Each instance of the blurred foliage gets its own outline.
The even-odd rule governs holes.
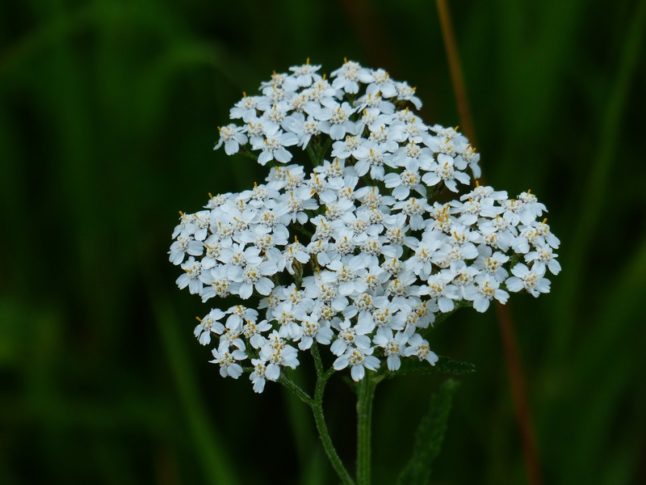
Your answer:
[[[421,420],[416,433],[414,442],[409,459],[398,478],[397,483],[401,485],[426,485],[429,481],[433,462],[437,457],[441,449],[448,424],[448,420],[453,398],[458,386],[457,380],[448,379],[439,386],[438,392],[432,395],[429,409]]]
[[[380,67],[418,87],[427,120],[453,126],[458,123],[434,2],[421,0],[239,1],[26,0],[0,2],[0,196],[4,217],[0,265],[0,483],[259,483],[334,483],[333,475],[317,444],[308,411],[274,385],[258,398],[247,383],[221,380],[207,350],[194,342],[192,316],[205,313],[200,301],[174,289],[175,272],[165,257],[178,209],[194,211],[205,202],[207,193],[237,190],[262,176],[262,169],[246,159],[211,151],[217,131],[243,90],[251,92],[272,72],[310,58],[331,71],[346,57]],[[486,180],[514,194],[530,187],[550,208],[550,224],[561,238],[563,273],[554,280],[551,296],[514,298],[512,308],[522,351],[546,484],[603,484],[646,483],[646,415],[644,299],[646,288],[644,89],[646,85],[644,38],[646,8],[644,0],[591,1],[453,0],[451,4]],[[444,448],[433,465],[434,483],[524,483],[525,477],[498,328],[492,313],[463,312],[435,329],[432,344],[439,353],[476,363],[478,373],[465,377],[455,397]],[[407,460],[417,423],[428,407],[428,397],[438,384],[434,377],[410,375],[386,382],[377,390],[374,477],[391,484]],[[353,396],[339,379],[332,382],[327,407],[332,430],[342,456],[350,466],[354,455]]]

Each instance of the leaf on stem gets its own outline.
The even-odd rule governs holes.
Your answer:
[[[428,484],[431,471],[431,467],[434,460],[438,455],[442,446],[454,394],[460,384],[455,380],[448,378],[432,396],[429,410],[420,422],[416,434],[415,445],[410,459],[398,477],[398,484],[404,485]]]
[[[437,363],[433,366],[424,360],[408,359],[403,359],[399,370],[395,372],[388,372],[388,378],[397,375],[415,374],[422,375],[431,375],[442,374],[450,376],[460,376],[472,374],[476,372],[476,366],[469,362],[451,359],[446,357],[440,357]]]

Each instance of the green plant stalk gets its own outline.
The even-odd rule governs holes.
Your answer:
[[[362,381],[357,385],[357,465],[356,476],[358,485],[369,485],[371,482],[371,450],[372,418],[373,400],[377,381],[373,380],[370,375],[366,375]]]
[[[314,396],[310,397],[308,393],[301,388],[294,382],[285,375],[281,375],[279,382],[304,403],[308,405],[312,411],[318,435],[326,455],[331,465],[344,485],[354,485],[354,481],[341,460],[333,444],[325,419],[323,408],[323,398],[326,385],[328,381],[334,372],[333,368],[324,371],[323,363],[317,346],[315,343],[311,350],[314,360],[317,378],[315,386]]]
[[[323,396],[326,384],[334,371],[333,369],[329,369],[328,371],[318,377],[316,384],[313,402],[311,406],[315,422],[319,437],[327,457],[331,465],[341,480],[344,485],[353,485],[354,483],[349,473],[343,464],[333,444],[325,419],[323,409]]]

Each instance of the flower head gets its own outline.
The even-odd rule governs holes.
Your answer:
[[[511,199],[506,192],[480,185],[463,192],[480,175],[479,156],[467,139],[453,128],[425,124],[416,112],[422,104],[408,83],[396,81],[383,69],[372,70],[349,60],[327,78],[321,74],[319,65],[297,65],[261,84],[259,95],[245,96],[230,110],[231,123],[221,128],[218,144],[229,156],[241,150],[255,155],[259,164],[271,166],[264,181],[248,191],[212,196],[203,210],[180,216],[169,252],[169,260],[183,270],[176,283],[205,300],[228,297],[238,302],[227,310],[213,309],[197,323],[194,333],[202,345],[213,345],[213,362],[219,365],[221,376],[238,378],[246,367],[255,392],[262,392],[267,381],[278,381],[284,368],[300,366],[301,354],[316,345],[328,347],[336,370],[348,369],[355,382],[380,369],[398,370],[403,359],[416,359],[434,365],[438,359],[427,339],[436,315],[469,306],[482,313],[495,301],[506,304],[510,293],[524,291],[534,296],[549,292],[548,272],[555,275],[561,270],[556,253],[560,243],[542,217],[546,209],[530,191]]]

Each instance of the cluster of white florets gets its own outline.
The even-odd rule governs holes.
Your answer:
[[[262,83],[260,96],[246,96],[233,107],[229,116],[240,123],[221,127],[219,144],[230,155],[242,150],[256,155],[260,165],[274,162],[264,183],[244,192],[215,195],[200,212],[181,215],[170,251],[170,261],[184,270],[177,283],[206,302],[213,298],[237,297],[240,303],[226,310],[212,309],[194,329],[201,345],[214,345],[213,355],[222,376],[237,378],[248,369],[255,392],[262,392],[266,380],[278,381],[283,367],[294,368],[300,364],[299,354],[316,344],[329,346],[335,370],[350,367],[353,380],[363,380],[366,370],[377,371],[384,360],[389,371],[396,371],[405,357],[436,363],[437,357],[424,336],[437,316],[467,305],[483,313],[494,299],[504,305],[511,292],[525,291],[534,296],[550,291],[547,273],[557,274],[561,269],[554,252],[560,244],[542,217],[546,209],[529,191],[511,200],[506,193],[480,185],[459,196],[460,185],[470,190],[471,176],[479,178],[478,154],[456,129],[426,125],[413,111],[422,105],[409,84],[392,80],[385,71],[368,69],[349,61],[327,79],[318,74],[320,66],[306,65],[290,68],[290,74],[274,74],[270,81]],[[297,159],[312,167],[289,163]]]

